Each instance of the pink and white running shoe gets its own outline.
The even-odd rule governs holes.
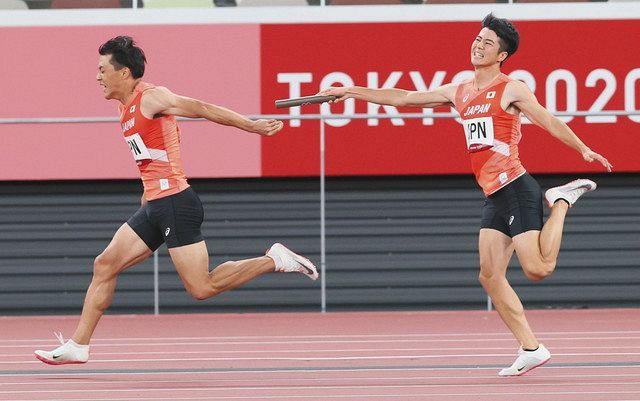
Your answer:
[[[61,333],[55,333],[54,333],[62,345],[52,351],[36,350],[34,353],[36,358],[45,363],[52,365],[77,364],[86,363],[89,358],[89,345],[83,345],[75,343],[72,339],[65,342]]]
[[[281,272],[298,272],[303,274],[314,280],[318,279],[319,274],[314,264],[308,259],[295,253],[280,243],[274,243],[267,251],[265,255],[273,259],[276,267],[275,270]]]
[[[596,183],[587,179],[578,179],[565,184],[566,185],[551,188],[546,191],[545,196],[549,206],[552,207],[556,201],[560,199],[565,200],[571,208],[581,195],[587,192],[594,191],[597,187]]]

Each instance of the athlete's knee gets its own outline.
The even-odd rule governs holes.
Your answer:
[[[116,260],[103,252],[94,259],[93,270],[93,274],[94,278],[101,279],[109,279],[114,277],[117,275],[118,269],[116,265]]]
[[[215,296],[222,292],[220,289],[213,285],[208,284],[202,285],[189,285],[185,286],[188,293],[196,300],[202,301]]]
[[[208,291],[201,289],[187,289],[188,293],[196,300],[200,301],[205,300],[211,297],[210,293]]]
[[[531,264],[523,265],[523,270],[525,275],[529,280],[534,281],[539,281],[544,279],[550,276],[554,272],[556,264],[555,260],[550,261],[541,261],[535,264]]]
[[[218,294],[218,293],[214,292],[209,289],[190,289],[192,290],[188,290],[189,294],[196,300],[201,301],[208,299]]]
[[[483,288],[490,289],[502,283],[505,278],[503,274],[497,274],[490,269],[485,265],[481,264],[481,269],[479,274],[478,279]]]
[[[484,287],[490,284],[493,276],[484,272],[481,270],[478,276],[478,279],[482,286]]]

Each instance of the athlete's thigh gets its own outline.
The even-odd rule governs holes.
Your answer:
[[[514,223],[514,228],[512,229],[514,248],[522,267],[532,264],[538,264],[543,260],[540,251],[539,239],[543,224],[543,208],[542,193],[539,185],[531,176],[525,175],[519,186],[517,194],[517,198],[514,202],[518,218]]]
[[[510,235],[514,239],[524,233],[541,230],[543,226],[543,208],[542,193],[539,185],[535,179],[526,173],[511,185],[515,186],[507,198],[507,202],[509,206],[510,221]],[[518,245],[516,243],[516,253],[518,249]],[[526,237],[534,234],[528,234]]]
[[[151,217],[152,213],[152,202],[147,202],[140,208],[127,220],[127,224],[147,246],[152,251],[154,251],[160,247],[164,242],[164,238],[160,229],[157,221],[153,221]]]
[[[204,282],[208,279],[209,269],[209,257],[207,247],[204,240],[199,242],[182,246],[169,248],[169,253],[178,274],[185,285],[190,286],[197,285]]]
[[[153,253],[147,245],[126,222],[116,231],[111,241],[99,257],[103,261],[119,271],[123,270],[148,258]]]
[[[481,228],[479,236],[479,249],[481,273],[486,276],[492,276],[496,274],[504,275],[514,250],[514,246],[511,238],[502,232],[494,229],[486,228]]]
[[[505,217],[505,207],[503,199],[503,196],[496,195],[485,199],[482,210],[481,225],[481,229],[489,229],[496,230],[503,233],[508,236],[510,236],[510,229]]]
[[[177,248],[198,243],[204,240],[201,230],[201,226],[204,218],[204,212],[201,201],[193,189],[189,187],[181,192],[155,201],[150,201],[149,217],[155,226],[159,228],[164,241],[169,249]]]
[[[526,266],[532,263],[536,264],[542,261],[542,256],[540,252],[539,238],[541,230],[529,230],[513,237],[514,244],[516,253],[521,265]]]

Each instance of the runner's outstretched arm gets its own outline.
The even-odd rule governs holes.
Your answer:
[[[319,92],[318,95],[330,95],[338,97],[334,102],[340,102],[352,98],[374,103],[387,105],[398,106],[435,107],[453,104],[457,84],[447,84],[430,91],[410,91],[399,89],[375,89],[355,86],[349,87],[333,87],[325,89]]]
[[[527,86],[523,82],[517,81],[511,81],[505,94],[509,96],[510,104],[512,104],[524,113],[526,117],[538,126],[544,129],[564,143],[577,151],[582,155],[585,161],[589,162],[598,161],[611,173],[612,166],[605,157],[593,151],[579,139],[579,138],[566,123],[551,114],[547,109],[540,105],[535,96]]]
[[[236,112],[226,108],[191,98],[175,94],[165,87],[156,87],[145,92],[142,99],[141,108],[144,115],[151,117],[158,114],[171,115],[190,118],[204,118],[210,121],[223,125],[236,127],[245,131],[266,136],[270,136],[275,134],[281,130],[283,126],[282,122],[274,119],[266,120],[262,119],[254,121]]]

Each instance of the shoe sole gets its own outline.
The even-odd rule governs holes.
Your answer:
[[[545,364],[550,361],[551,358],[549,357],[548,359],[544,361],[539,364],[534,366],[531,368],[520,373],[514,375],[510,375],[502,376],[500,377],[518,377],[523,375]]]
[[[53,361],[41,356],[37,354],[34,354],[37,359],[44,363],[51,365],[56,365],[54,366],[69,364],[83,364],[87,362],[85,361]]]
[[[302,256],[296,254],[292,252],[294,256],[294,259],[303,266],[306,270],[306,271],[302,273],[304,274],[310,278],[315,281],[319,276],[319,274],[315,265],[308,259]]]

